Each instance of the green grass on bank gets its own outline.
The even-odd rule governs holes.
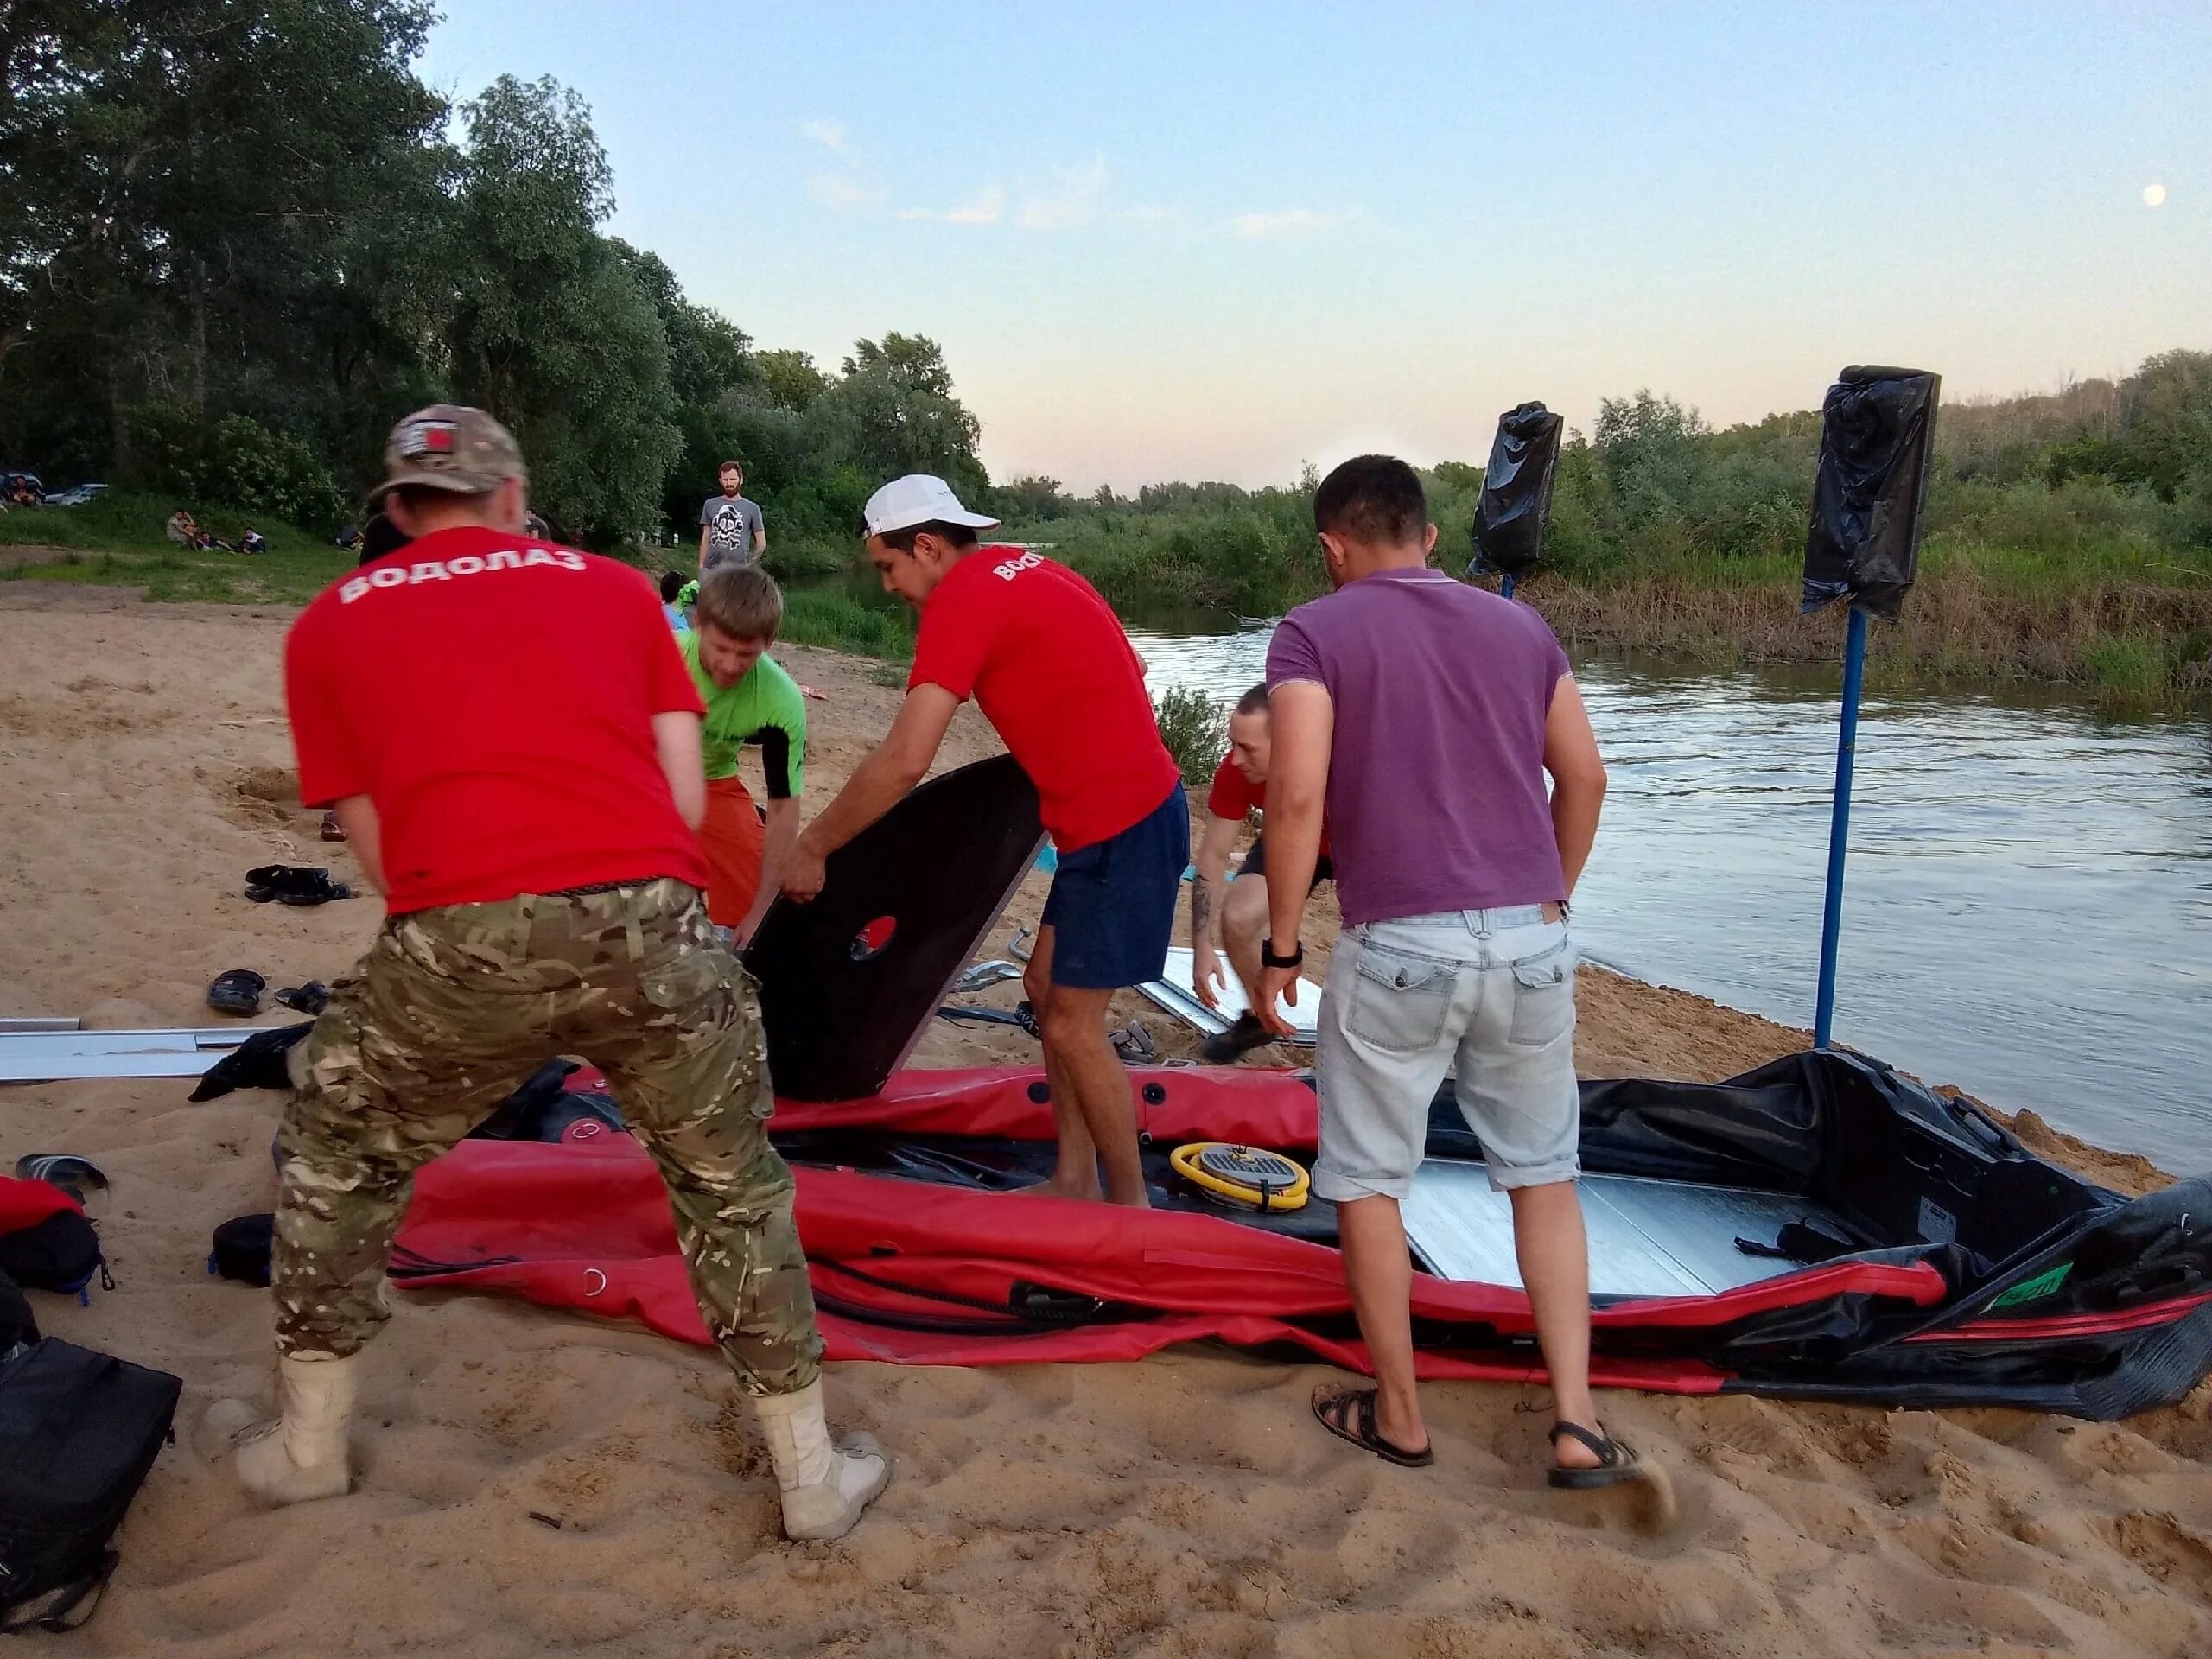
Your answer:
[[[2075,690],[2110,715],[2130,717],[2212,705],[2212,551],[2132,534],[2125,525],[2013,545],[1958,530],[1929,535],[1903,623],[1876,627],[1869,682],[1881,687],[2041,685]],[[1688,550],[1537,574],[1523,592],[1577,652],[1627,654],[1714,671],[1794,665],[1826,669],[1838,661],[1839,617],[1799,618],[1800,560],[1782,553],[1725,555]],[[266,556],[187,552],[166,543],[167,499],[116,491],[85,507],[28,509],[0,514],[0,578],[141,587],[151,600],[301,605],[354,567],[353,556],[292,525],[252,520],[271,544]],[[1192,524],[1180,535],[1116,535],[1103,550],[1075,537],[1054,550],[1091,575],[1126,617],[1198,626],[1187,607],[1211,595],[1212,613],[1273,613],[1319,591],[1318,577],[1288,526],[1268,524],[1227,537],[1213,566],[1214,538]],[[772,538],[768,566],[785,583],[785,639],[900,664],[913,652],[914,616],[858,586],[854,544]],[[631,546],[619,555],[650,573],[690,567],[693,548]],[[248,526],[245,515],[215,511],[200,522],[227,541]],[[10,547],[55,548],[53,557],[9,558]]]
[[[0,555],[12,549],[56,549],[54,557],[0,560],[0,579],[144,587],[148,599],[232,603],[304,603],[356,564],[355,557],[321,537],[288,524],[222,509],[194,514],[201,527],[223,540],[235,543],[247,528],[257,529],[269,542],[269,552],[251,557],[219,550],[188,551],[167,542],[165,523],[177,504],[162,497],[114,490],[82,506],[20,509],[0,515]]]

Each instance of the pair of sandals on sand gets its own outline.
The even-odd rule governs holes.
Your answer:
[[[242,968],[225,971],[212,981],[206,998],[210,1007],[217,1012],[251,1018],[261,1011],[261,999],[268,986],[265,977],[254,970]],[[311,1015],[320,1014],[330,1000],[329,988],[319,980],[310,980],[302,986],[277,990],[273,998],[278,1004]]]
[[[1436,1461],[1433,1445],[1411,1452],[1383,1438],[1377,1423],[1377,1390],[1371,1388],[1346,1388],[1324,1384],[1313,1396],[1312,1408],[1316,1418],[1331,1433],[1395,1465],[1426,1469]],[[1599,1460],[1592,1467],[1554,1465],[1548,1471],[1548,1484],[1556,1488],[1588,1491],[1645,1478],[1648,1471],[1630,1446],[1579,1424],[1560,1421],[1552,1426],[1548,1437],[1554,1445],[1565,1439],[1580,1444]]]
[[[245,896],[256,903],[276,902],[303,907],[352,898],[352,888],[332,879],[328,868],[271,865],[248,870]]]

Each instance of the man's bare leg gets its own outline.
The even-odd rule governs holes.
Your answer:
[[[1149,1203],[1138,1146],[1136,1122],[1128,1071],[1107,1037],[1106,1021],[1112,992],[1056,985],[1051,990],[1050,1013],[1041,1021],[1048,1066],[1064,1078],[1079,1109],[1096,1159],[1104,1164],[1106,1198],[1111,1203],[1145,1208]],[[1065,1168],[1068,1146],[1063,1139],[1062,1166]]]
[[[1264,875],[1239,875],[1230,883],[1223,904],[1221,931],[1224,950],[1245,994],[1248,1007],[1258,1010],[1257,992],[1262,971],[1261,948],[1268,923],[1267,887]]]
[[[1046,1181],[1023,1192],[1097,1202],[1104,1196],[1098,1178],[1096,1149],[1082,1107],[1078,1088],[1047,1033],[1043,1043],[1045,1066],[1056,1128],[1058,1147],[1055,1173]],[[1024,988],[1041,1033],[1049,1033],[1048,1020],[1058,991],[1050,980],[1056,930],[1048,925],[1040,927],[1037,944],[1024,975]]]
[[[1377,1385],[1376,1432],[1400,1450],[1414,1452],[1429,1445],[1418,1397],[1410,1315],[1411,1262],[1397,1199],[1378,1195],[1337,1204],[1340,1249],[1360,1331],[1369,1350]]]
[[[1587,1253],[1584,1219],[1574,1183],[1570,1181],[1511,1190],[1516,1254],[1554,1396],[1556,1419],[1601,1431],[1589,1384],[1591,1340]],[[1554,1446],[1554,1459],[1562,1467],[1594,1467],[1599,1457],[1579,1442],[1562,1437]]]

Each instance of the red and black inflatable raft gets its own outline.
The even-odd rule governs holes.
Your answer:
[[[1003,759],[935,780],[837,856],[820,901],[773,910],[747,958],[760,983],[779,1101],[772,1134],[798,1173],[797,1211],[831,1357],[937,1365],[1133,1359],[1178,1341],[1214,1340],[1365,1369],[1325,1202],[1285,1214],[1223,1206],[1169,1166],[1177,1144],[1228,1141],[1311,1160],[1316,1096],[1298,1074],[1167,1067],[1134,1075],[1156,1208],[1147,1213],[1007,1194],[1050,1169],[1052,1115],[1040,1071],[902,1071],[918,1036],[1027,868],[1040,838],[1027,781]],[[1583,1085],[1583,1203],[1592,1231],[1595,1377],[1603,1385],[1929,1405],[2002,1403],[2107,1420],[2181,1397],[2212,1364],[2212,1185],[2197,1179],[2127,1200],[2037,1157],[1984,1114],[1853,1054],[1804,1052],[1717,1085],[1624,1079]],[[555,1141],[474,1139],[422,1172],[391,1272],[405,1286],[498,1292],[645,1324],[676,1338],[704,1343],[655,1167],[624,1134]],[[1416,1260],[1413,1311],[1424,1376],[1522,1379],[1541,1375],[1530,1319],[1474,1136],[1440,1096],[1407,1220]],[[588,1070],[567,1079],[572,1096],[601,1086]]]

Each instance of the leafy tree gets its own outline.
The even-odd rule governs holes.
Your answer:
[[[669,340],[652,296],[636,273],[639,265],[594,229],[612,207],[611,174],[581,99],[548,79],[528,84],[504,76],[464,109],[468,128],[459,198],[461,283],[451,327],[450,366],[456,394],[488,409],[512,428],[531,467],[533,495],[550,520],[577,536],[601,540],[652,531],[661,518],[662,484],[681,454],[683,435],[673,419]]]
[[[830,384],[828,377],[817,368],[810,353],[786,349],[760,353],[754,359],[762,377],[763,392],[769,403],[779,408],[803,414]]]
[[[2120,386],[2121,452],[2116,461],[2125,474],[2150,485],[2164,500],[2196,488],[2212,488],[2212,353],[2176,350],[2152,357]]]

